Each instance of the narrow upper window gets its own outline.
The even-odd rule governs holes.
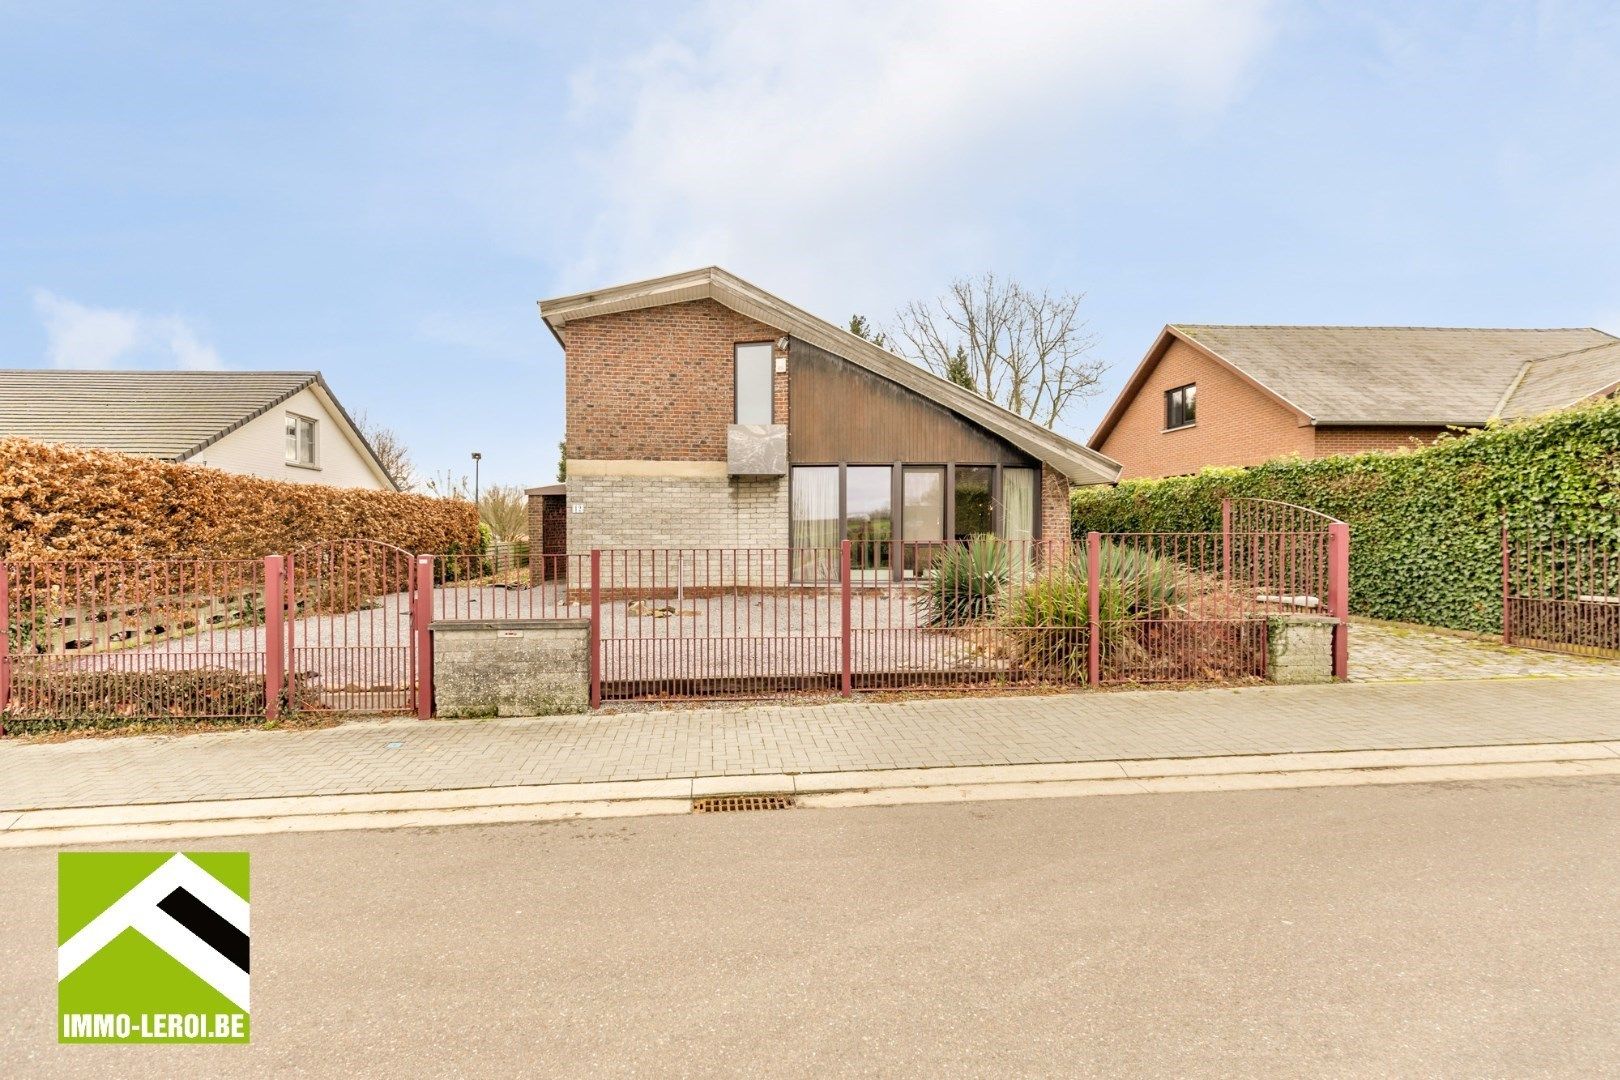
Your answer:
[[[1196,384],[1188,384],[1167,391],[1165,395],[1165,429],[1172,429],[1189,426],[1195,423],[1196,415]]]
[[[286,417],[285,436],[285,459],[290,464],[315,467],[317,463],[316,442],[316,420],[288,413]]]
[[[736,399],[735,422],[739,424],[768,425],[773,422],[773,381],[774,355],[773,344],[767,343],[738,344],[735,349],[735,389]]]

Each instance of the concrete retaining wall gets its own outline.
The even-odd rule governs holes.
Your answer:
[[[511,716],[548,715],[587,712],[589,704],[588,620],[512,620],[432,623],[435,713],[444,717]]]

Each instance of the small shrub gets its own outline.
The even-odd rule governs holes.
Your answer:
[[[265,709],[264,678],[259,674],[223,668],[139,671],[61,671],[45,665],[20,664],[14,668],[11,703],[4,715],[5,731],[15,734],[117,727],[147,721],[186,720],[200,717],[239,721],[244,724],[262,723]],[[319,699],[302,676],[294,676],[291,691],[282,693],[282,710],[291,713],[320,709]]]
[[[1181,603],[1184,591],[1183,582],[1184,572],[1178,564],[1140,547],[1106,540],[1101,545],[1099,562],[1101,621],[1109,622],[1125,618],[1149,619],[1162,617]],[[1073,557],[1071,574],[1077,578],[1083,594],[1088,573],[1088,559],[1083,551]]]
[[[1054,567],[1006,597],[1000,624],[1008,630],[1007,643],[1010,653],[1027,669],[1055,679],[1072,681],[1086,677],[1089,651],[1088,564],[1084,551]],[[1098,610],[1104,655],[1111,659],[1140,658],[1138,621],[1174,618],[1181,602],[1183,573],[1177,564],[1143,549],[1115,543],[1104,543],[1099,559]]]
[[[1011,561],[1006,544],[991,535],[973,536],[965,545],[953,545],[943,550],[925,580],[919,603],[919,614],[924,625],[942,627],[960,626],[986,617],[993,613],[997,598],[1006,584],[1010,573]]]
[[[1038,577],[1009,597],[1002,618],[1003,625],[1009,629],[1007,647],[1021,665],[1044,676],[1067,680],[1084,679],[1087,673],[1089,641],[1088,593],[1086,580],[1065,566]],[[1121,596],[1118,588],[1105,588],[1098,600],[1116,608]]]

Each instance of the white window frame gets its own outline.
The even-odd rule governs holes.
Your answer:
[[[320,469],[320,452],[319,421],[315,418],[291,412],[286,413],[284,453],[286,464],[291,467],[313,469]],[[302,444],[300,436],[304,425],[308,425],[309,439],[309,460],[304,460],[302,453]]]

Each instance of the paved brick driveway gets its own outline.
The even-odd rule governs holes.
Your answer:
[[[1620,678],[1566,678],[1126,692],[656,711],[565,718],[488,721],[383,721],[346,724],[330,729],[91,739],[57,743],[0,742],[0,809],[483,787],[634,779],[1397,748],[1620,740]]]
[[[1403,626],[1357,621],[1351,627],[1350,678],[1357,682],[1410,679],[1472,679],[1523,676],[1563,677],[1599,675],[1620,676],[1620,661],[1507,647],[1494,642],[1436,633]]]

